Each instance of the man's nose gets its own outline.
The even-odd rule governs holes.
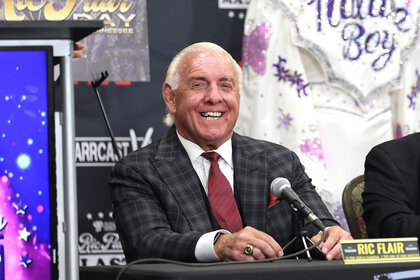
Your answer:
[[[206,102],[210,102],[214,104],[218,103],[222,101],[222,98],[220,90],[217,85],[213,85],[213,84],[209,86],[208,89],[206,93],[205,100]]]

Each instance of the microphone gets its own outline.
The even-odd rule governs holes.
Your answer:
[[[297,195],[291,187],[290,182],[285,178],[280,177],[273,180],[270,187],[273,194],[280,199],[286,200],[290,205],[292,209],[299,213],[302,217],[306,219],[313,224],[318,228],[322,230],[325,228],[321,221],[319,219],[300,197]]]

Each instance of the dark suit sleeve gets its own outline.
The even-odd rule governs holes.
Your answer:
[[[417,204],[419,187],[415,178],[419,177],[418,163],[418,159],[410,162],[413,156],[408,149],[406,154],[397,146],[386,146],[386,152],[379,147],[374,148],[366,157],[365,168],[365,190],[363,194],[363,204],[364,212],[363,216],[366,222],[369,237],[420,237],[420,217],[415,211],[420,207]]]
[[[196,243],[202,234],[195,231],[184,232],[182,233],[173,231],[164,209],[157,197],[157,186],[162,183],[153,171],[149,171],[150,174],[140,174],[140,171],[131,167],[123,162],[118,162],[113,169],[110,181],[111,195],[114,217],[127,260],[129,262],[141,258],[147,258],[154,257],[193,262],[196,261],[194,252]],[[179,216],[179,213],[170,213],[174,216]]]
[[[339,225],[332,216],[319,195],[316,191],[314,186],[312,185],[311,180],[305,172],[304,167],[299,160],[295,153],[291,152],[293,161],[291,178],[289,180],[293,189],[318,217],[323,223],[326,227],[330,226]],[[311,224],[307,223],[306,225],[306,229],[310,237],[317,234],[320,230]]]

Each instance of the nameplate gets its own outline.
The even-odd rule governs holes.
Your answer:
[[[372,239],[342,240],[341,243],[342,256],[345,264],[366,263],[391,262],[399,262],[420,261],[418,241],[418,237],[411,237],[409,238],[394,238]]]

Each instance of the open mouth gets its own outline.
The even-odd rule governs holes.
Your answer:
[[[203,112],[205,113],[201,113],[201,116],[207,120],[210,121],[214,121],[219,119],[223,114],[222,112]]]

